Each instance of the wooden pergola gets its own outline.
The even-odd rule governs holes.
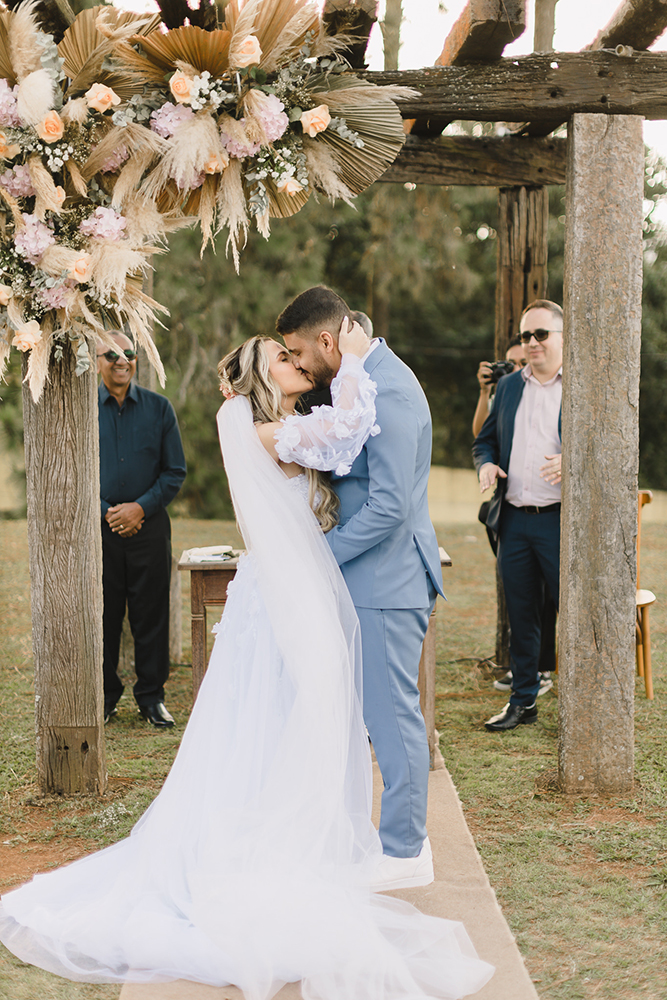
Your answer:
[[[540,53],[518,59],[501,58],[505,46],[525,29],[526,0],[471,0],[445,43],[437,67],[416,71],[365,73],[372,81],[413,87],[419,95],[400,103],[401,114],[413,123],[405,148],[382,181],[439,184],[484,184],[501,188],[495,349],[501,357],[524,305],[546,293],[547,184],[566,184],[565,345],[563,399],[564,448],[559,647],[560,782],[567,793],[627,792],[633,784],[633,740],[639,369],[641,324],[643,151],[642,118],[667,118],[667,54],[644,51],[667,26],[667,0],[626,0],[586,52],[550,53],[554,0],[537,0]],[[44,793],[103,792],[106,783],[101,688],[101,559],[96,376],[92,370],[76,379],[71,356],[52,366],[51,380],[38,407],[24,398],[34,653],[36,674],[38,775]],[[352,64],[361,67],[377,0],[328,0],[325,15],[337,29],[358,34]],[[447,123],[456,120],[515,122],[512,136],[495,139],[440,136]],[[550,134],[565,121],[568,139]],[[53,448],[54,427],[58,427],[59,448]]]

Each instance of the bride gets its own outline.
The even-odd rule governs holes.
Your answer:
[[[359,627],[352,603],[322,530],[335,524],[336,497],[321,470],[346,471],[375,427],[374,386],[360,362],[369,342],[356,323],[348,333],[346,320],[339,336],[343,363],[332,385],[333,407],[319,407],[306,417],[293,413],[298,397],[312,385],[292,364],[288,352],[272,339],[255,336],[225,358],[218,367],[226,400],[218,413],[220,442],[236,513],[247,549],[230,589],[209,665],[174,764],[161,792],[124,841],[43,876],[4,896],[0,904],[0,940],[21,959],[74,981],[144,983],[184,979],[216,986],[237,985],[249,1000],[269,1000],[285,983],[299,981],[306,1000],[409,1000],[464,997],[481,989],[494,969],[478,958],[461,923],[425,916],[405,902],[369,890],[383,850],[371,822],[371,769],[368,742],[362,720]]]

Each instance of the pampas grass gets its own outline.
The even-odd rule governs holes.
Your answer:
[[[155,199],[163,188],[167,186],[169,180],[173,180],[180,189],[187,192],[195,187],[209,160],[216,155],[226,160],[228,156],[222,145],[218,126],[210,114],[206,111],[197,113],[193,119],[184,122],[179,126],[170,143],[169,150],[155,167],[142,186],[141,190],[147,198]]]
[[[349,206],[354,207],[352,200],[354,196],[348,187],[344,184],[339,175],[339,164],[331,149],[324,144],[304,136],[304,149],[309,177],[314,188],[324,194],[332,203],[337,199],[344,200]]]
[[[50,172],[45,168],[39,155],[33,154],[28,161],[31,182],[36,193],[36,198],[34,212],[38,219],[44,221],[46,211],[51,211],[59,215],[61,211],[61,204],[53,178]]]
[[[127,241],[112,241],[93,238],[90,242],[90,281],[102,296],[107,298],[113,294],[120,300],[122,300],[128,275],[147,272],[149,266],[146,259],[146,254],[159,251],[157,247],[142,247],[141,251],[133,249]]]
[[[11,339],[12,333],[6,326],[0,333],[0,381],[5,381],[5,373],[11,351]]]
[[[43,50],[38,43],[38,29],[35,11],[37,3],[32,1],[23,3],[13,12],[7,23],[10,59],[15,77],[20,82],[31,73],[41,69],[40,56]]]
[[[41,68],[24,76],[20,83],[17,98],[17,108],[19,116],[25,124],[35,125],[42,121],[49,110],[53,109],[55,96],[53,79],[46,70]]]
[[[242,237],[244,246],[247,239],[249,221],[247,215],[245,195],[242,177],[242,166],[240,160],[231,160],[229,165],[223,173],[220,180],[217,196],[217,233],[227,226],[229,234],[226,245],[226,255],[231,248],[236,273],[239,274],[239,241]]]
[[[23,381],[28,383],[33,400],[36,404],[41,397],[45,383],[49,380],[49,366],[52,348],[52,336],[51,329],[47,329],[46,324],[42,323],[42,339],[29,351],[27,371]]]

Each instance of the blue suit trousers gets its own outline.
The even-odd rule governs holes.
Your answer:
[[[559,593],[560,509],[537,514],[526,512],[505,502],[501,511],[499,529],[498,562],[503,584],[511,632],[510,643],[511,668],[513,676],[511,704],[533,706],[539,689],[539,668],[544,588],[545,582],[557,609]]]
[[[395,857],[416,857],[420,852],[425,838],[429,767],[429,750],[426,729],[420,706],[418,675],[421,650],[435,598],[435,590],[432,586],[433,599],[429,607],[418,609],[377,609],[356,607],[361,626],[363,657],[363,701],[364,717],[382,775],[384,786],[381,811],[380,836],[385,854]]]

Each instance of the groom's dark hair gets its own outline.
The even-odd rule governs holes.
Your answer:
[[[299,295],[285,308],[276,321],[276,331],[281,335],[296,333],[306,336],[316,336],[324,329],[337,336],[344,317],[351,319],[350,311],[345,301],[331,289],[322,284],[308,289]]]

